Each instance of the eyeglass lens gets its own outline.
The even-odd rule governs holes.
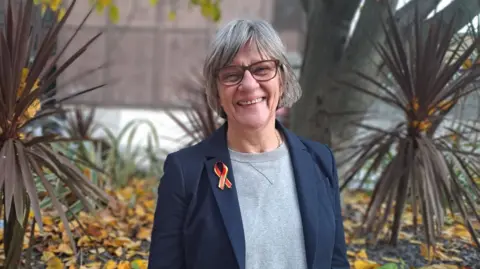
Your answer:
[[[219,78],[220,82],[226,85],[233,85],[238,84],[242,80],[246,70],[248,70],[254,78],[258,81],[266,81],[272,79],[276,75],[277,69],[277,62],[274,60],[268,60],[266,61],[261,61],[245,67],[241,66],[228,66],[221,69],[219,73]]]

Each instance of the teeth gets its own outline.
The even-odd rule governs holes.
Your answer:
[[[261,101],[262,101],[263,98],[258,98],[253,100],[247,101],[240,101],[239,104],[244,105],[248,105],[257,103]]]

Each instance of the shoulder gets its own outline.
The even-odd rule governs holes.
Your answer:
[[[184,177],[191,178],[192,174],[196,174],[202,169],[205,158],[205,147],[202,141],[199,143],[194,145],[188,146],[182,148],[172,152],[167,155],[165,161],[165,169],[167,169],[167,166],[172,165],[181,171]]]
[[[193,161],[197,161],[204,158],[204,151],[203,142],[194,145],[183,147],[182,148],[172,152],[167,155],[167,158],[172,158],[177,160],[181,162],[182,163],[189,163]]]
[[[308,139],[301,137],[299,137],[300,141],[302,141],[302,142],[310,152],[315,154],[322,158],[322,160],[328,161],[332,166],[334,162],[335,162],[333,153],[331,149],[326,145],[319,142]]]
[[[305,138],[297,135],[299,139],[305,146],[307,150],[316,160],[318,164],[322,166],[321,168],[325,171],[330,178],[334,178],[336,175],[336,167],[334,155],[331,149],[326,145],[322,143]]]

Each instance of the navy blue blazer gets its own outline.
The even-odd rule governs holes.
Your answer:
[[[226,188],[222,190],[218,188],[218,179],[213,169],[215,162],[220,161],[232,168],[226,141],[227,124],[224,124],[207,139],[195,145],[167,155],[164,165],[164,173],[158,189],[158,198],[152,232],[148,269],[245,269],[245,246],[244,233],[233,171],[229,169],[228,178],[233,185],[231,189]],[[319,143],[303,139],[294,134],[277,121],[276,126],[284,135],[290,151],[296,183],[305,239],[307,265],[309,269],[349,269],[340,204],[338,182],[335,161],[329,148]]]

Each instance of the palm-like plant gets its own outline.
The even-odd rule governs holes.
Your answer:
[[[480,189],[474,179],[480,175],[480,153],[456,148],[450,137],[455,136],[470,139],[466,133],[461,134],[453,130],[441,127],[447,115],[460,100],[477,89],[476,85],[480,71],[479,65],[474,63],[466,69],[461,67],[478,45],[478,38],[472,36],[466,49],[459,49],[466,41],[465,37],[458,43],[452,46],[454,33],[452,29],[453,21],[445,22],[440,20],[430,25],[425,33],[425,22],[415,18],[415,24],[413,33],[402,35],[397,26],[394,16],[390,13],[384,25],[386,40],[385,45],[380,44],[376,46],[391,79],[394,83],[387,86],[383,82],[359,72],[354,72],[372,88],[362,87],[341,81],[343,85],[371,96],[399,110],[403,116],[401,121],[393,127],[383,128],[363,123],[354,123],[358,126],[367,130],[365,135],[353,141],[352,152],[353,165],[347,172],[342,188],[348,185],[366,164],[371,162],[365,177],[369,177],[376,172],[380,174],[375,186],[364,220],[364,232],[373,238],[377,238],[393,214],[393,220],[390,231],[390,243],[397,243],[403,213],[407,203],[411,204],[415,228],[422,221],[428,245],[435,246],[435,239],[441,231],[445,215],[447,211],[460,213],[475,242],[479,246],[478,238],[469,219],[472,215],[479,220],[478,211]],[[475,127],[461,121],[464,131],[479,132]]]
[[[53,59],[51,55],[55,48],[58,34],[72,11],[76,1],[74,0],[60,17],[50,28],[40,41],[37,22],[32,22],[33,12],[40,12],[34,4],[34,0],[14,1],[9,0],[6,9],[5,23],[0,35],[0,187],[3,200],[1,207],[4,211],[5,225],[3,242],[6,255],[4,268],[19,268],[23,240],[30,210],[33,209],[34,219],[43,233],[43,228],[39,200],[34,178],[38,178],[42,183],[59,215],[62,220],[74,250],[75,246],[69,225],[62,205],[55,195],[52,186],[45,174],[54,174],[79,198],[88,209],[95,210],[86,197],[97,198],[102,201],[108,201],[108,197],[104,192],[89,181],[69,159],[52,148],[51,143],[57,140],[56,135],[33,136],[25,131],[27,126],[35,120],[56,113],[56,109],[49,109],[35,116],[41,104],[40,98],[55,79],[71,64],[75,61],[100,34],[94,36],[62,64],[58,63],[66,48],[61,48]],[[54,72],[50,72],[57,63],[60,67]],[[67,44],[76,36],[77,30]],[[87,92],[95,88],[82,91]]]
[[[178,97],[181,103],[178,107],[182,109],[183,115],[186,119],[186,121],[171,111],[167,111],[168,116],[185,132],[185,135],[188,139],[186,146],[195,144],[206,138],[218,128],[222,122],[222,119],[209,107],[203,81],[199,75],[194,75],[191,79],[180,82],[180,89],[178,92]],[[182,140],[186,138],[184,137],[179,139]]]

